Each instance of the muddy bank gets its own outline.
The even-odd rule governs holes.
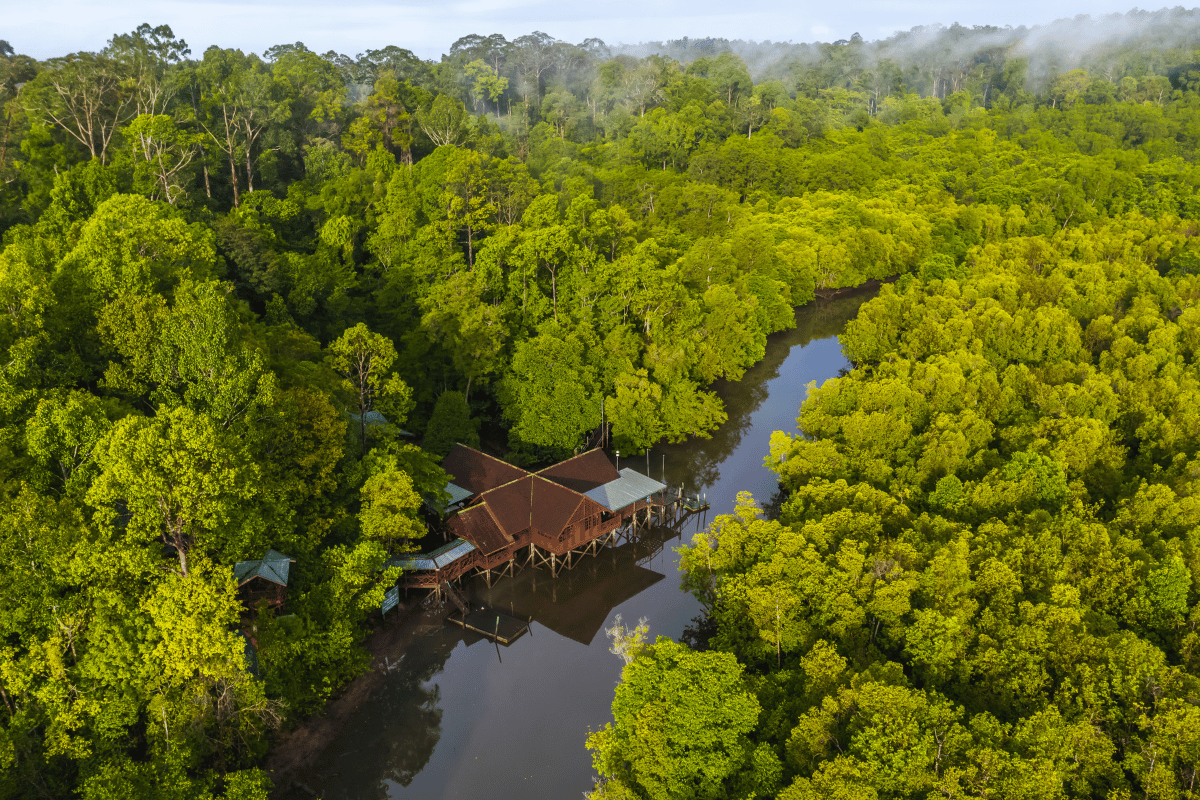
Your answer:
[[[295,728],[279,735],[272,743],[265,768],[276,786],[272,796],[280,799],[314,797],[317,790],[304,780],[303,772],[338,738],[393,671],[402,663],[407,648],[421,629],[442,625],[441,610],[428,608],[421,598],[415,597],[400,605],[366,639],[365,648],[370,657],[370,665],[367,671],[352,681],[316,715],[306,720]]]

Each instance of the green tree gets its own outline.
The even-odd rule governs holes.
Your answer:
[[[205,416],[182,407],[163,411],[152,418],[129,416],[118,422],[95,456],[99,473],[87,493],[87,503],[95,509],[96,519],[136,546],[158,540],[172,551],[180,575],[187,577],[195,566],[216,557],[226,564],[262,551],[267,545],[264,522],[256,503],[260,502],[259,470],[241,444]],[[149,549],[142,558],[151,557]]]
[[[409,475],[399,468],[394,456],[381,456],[369,465],[370,474],[360,490],[361,506],[359,517],[362,532],[365,537],[382,543],[389,554],[412,551],[414,542],[424,536],[425,528],[417,515],[421,504],[421,500]]]
[[[761,708],[755,696],[745,688],[741,665],[729,654],[693,652],[676,643],[661,638],[624,667],[613,703],[615,722],[588,737],[597,771],[613,785],[604,787],[605,796],[613,796],[618,790],[639,798],[722,798],[732,796],[753,797],[771,794],[779,777],[780,764],[769,748],[757,748],[748,735],[755,727]]]
[[[396,357],[395,347],[386,337],[371,332],[364,323],[348,329],[328,347],[327,359],[330,367],[342,377],[342,388],[349,399],[350,408],[355,409],[359,431],[360,454],[366,455],[367,414],[375,410],[390,415],[389,422],[397,426],[402,425],[411,406],[411,390],[398,376],[389,372]]]
[[[435,405],[425,432],[423,447],[436,455],[444,457],[457,442],[478,449],[480,438],[464,394],[456,391],[442,392]]]

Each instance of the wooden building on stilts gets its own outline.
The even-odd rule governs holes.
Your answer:
[[[473,571],[483,574],[489,585],[495,579],[527,564],[547,568],[554,577],[586,554],[596,554],[602,547],[635,537],[639,526],[649,523],[651,509],[666,502],[665,485],[631,469],[617,470],[601,449],[593,449],[537,472],[530,472],[463,445],[456,445],[442,463],[452,482],[447,488],[453,500],[451,514],[446,522],[452,541],[436,551],[393,562],[406,569],[402,584],[408,587],[436,589]]]

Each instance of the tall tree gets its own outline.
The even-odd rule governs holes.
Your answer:
[[[253,166],[255,145],[270,121],[272,98],[272,79],[255,55],[246,56],[239,50],[226,50],[213,46],[206,50],[197,71],[200,91],[198,106],[199,114],[198,122],[216,149],[221,152],[228,163],[234,207],[239,207],[241,199],[239,161],[244,168],[247,190],[253,192]]]
[[[130,66],[116,59],[92,53],[76,53],[65,57],[50,60],[45,69],[22,94],[24,107],[34,116],[62,130],[85,149],[91,157],[107,163],[110,147],[117,131],[137,114],[137,94],[130,86]]]
[[[369,412],[377,410],[391,414],[390,424],[398,426],[403,423],[411,404],[411,390],[398,376],[389,373],[397,355],[393,343],[384,336],[371,332],[365,324],[360,323],[345,331],[339,338],[329,345],[327,358],[330,365],[343,379],[343,388],[349,397],[351,406],[356,412],[359,432],[360,454],[366,455],[366,436]]]

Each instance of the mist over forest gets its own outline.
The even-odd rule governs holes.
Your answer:
[[[305,791],[280,764],[284,741],[372,668],[371,637],[417,608],[415,599],[384,621],[382,602],[415,568],[410,556],[441,546],[451,480],[442,460],[459,443],[532,470],[571,456],[599,440],[626,456],[710,436],[728,420],[715,383],[740,380],[803,306],[854,288],[879,292],[840,335],[847,370],[821,386],[793,386],[798,428],[775,433],[763,458],[780,480],[775,498],[744,495],[682,550],[682,585],[705,609],[683,641],[647,641],[644,626],[613,631],[624,665],[609,725],[597,719],[587,747],[601,798],[1197,798],[1200,785],[1200,10],[1167,9],[1017,28],[921,27],[880,40],[801,44],[704,39],[624,45],[481,33],[459,38],[434,62],[397,44],[350,55],[285,42],[258,54],[216,45],[196,54],[170,25],[143,25],[92,50],[37,61],[0,39],[0,798],[269,798]],[[405,787],[421,764],[388,778]]]
[[[810,66],[828,60],[833,48],[856,44],[854,57],[863,68],[876,69],[889,62],[905,68],[950,63],[964,69],[976,59],[1019,58],[1029,61],[1028,75],[1044,82],[1056,74],[1079,68],[1112,78],[1135,54],[1193,47],[1200,24],[1200,9],[1174,8],[1093,17],[1086,14],[1035,27],[930,25],[897,32],[885,39],[868,41],[856,33],[833,42],[804,43],[733,40],[718,38],[670,40],[611,45],[611,52],[641,58],[650,55],[662,55],[685,64],[702,57],[710,57],[726,50],[735,53],[745,62],[755,80],[787,79],[796,63]]]

